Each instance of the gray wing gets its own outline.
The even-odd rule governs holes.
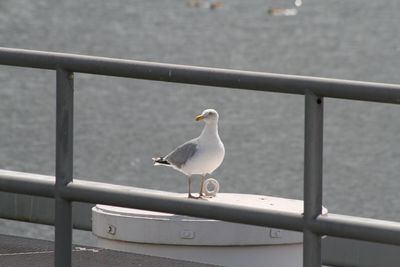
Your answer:
[[[187,162],[187,160],[191,158],[195,153],[197,149],[198,142],[198,138],[189,141],[181,145],[165,157],[165,160],[179,168]]]

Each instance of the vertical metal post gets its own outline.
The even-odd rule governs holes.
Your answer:
[[[321,236],[311,231],[308,222],[313,220],[322,213],[322,180],[323,170],[322,166],[323,162],[323,98],[315,95],[311,92],[307,92],[305,96],[305,133],[304,156],[304,216],[305,226],[303,240],[303,267],[320,267],[322,263],[321,258]]]
[[[55,200],[55,267],[71,267],[72,236],[72,203],[64,199],[60,196],[60,192],[68,183],[72,181],[73,169],[73,73],[60,68],[55,72],[57,73],[56,88],[56,177]]]

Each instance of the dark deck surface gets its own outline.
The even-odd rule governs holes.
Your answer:
[[[110,266],[114,267],[121,266],[130,266],[151,267],[162,266],[167,267],[171,266],[178,267],[210,267],[215,265],[203,264],[143,255],[121,252],[98,248],[77,245],[73,245],[72,260],[72,266],[77,267],[100,266]],[[54,243],[50,241],[39,240],[12,236],[0,235],[0,267],[22,267],[26,266],[33,267],[45,267],[54,265]]]

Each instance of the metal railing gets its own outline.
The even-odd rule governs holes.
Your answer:
[[[56,180],[29,173],[0,171],[0,191],[18,193],[55,198],[55,267],[71,266],[72,228],[71,202],[76,201],[119,206],[193,216],[246,224],[300,231],[304,232],[303,266],[312,267],[321,266],[321,237],[325,235],[391,244],[400,245],[400,223],[334,214],[322,215],[322,161],[323,139],[323,99],[326,97],[400,104],[400,85],[363,82],[265,73],[156,63],[77,55],[5,48],[0,48],[0,65],[5,65],[55,70],[57,75],[56,142]],[[209,203],[157,194],[139,188],[125,187],[73,179],[73,72],[201,85],[305,95],[304,187],[304,214],[299,214],[269,211],[232,204]]]

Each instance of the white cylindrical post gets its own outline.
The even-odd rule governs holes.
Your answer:
[[[102,205],[98,205],[92,209],[93,233],[98,237],[98,245],[105,248],[136,253],[225,266],[270,266],[276,267],[285,266],[298,267],[302,266],[302,233],[272,228],[231,223],[215,220],[196,218],[170,214]],[[225,203],[233,203],[251,207],[263,208],[270,210],[299,213],[303,213],[303,201],[256,195],[219,193],[216,197],[197,201],[205,201]],[[185,197],[184,193],[176,196]]]

